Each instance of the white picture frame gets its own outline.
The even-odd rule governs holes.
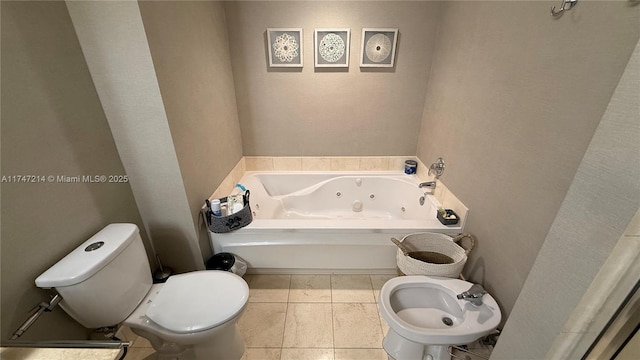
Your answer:
[[[349,66],[350,48],[350,28],[316,28],[314,32],[314,67],[343,68]]]
[[[394,67],[398,35],[398,28],[363,28],[362,31],[360,62],[360,67],[384,68],[389,67]]]
[[[267,28],[267,42],[269,58],[269,67],[303,67],[303,28]]]

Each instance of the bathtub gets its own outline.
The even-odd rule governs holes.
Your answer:
[[[254,218],[251,224],[241,229],[223,234],[209,233],[212,247],[215,253],[228,252],[238,255],[247,261],[251,272],[258,273],[360,273],[389,273],[396,270],[395,254],[397,248],[390,241],[391,237],[401,238],[407,234],[415,232],[438,232],[453,235],[463,232],[460,225],[444,226],[435,218],[439,204],[429,190],[419,189],[417,177],[399,172],[246,172],[239,182],[251,191],[250,202]],[[425,201],[421,204],[420,199],[423,195]]]

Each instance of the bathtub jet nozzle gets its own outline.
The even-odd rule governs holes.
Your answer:
[[[355,200],[352,205],[352,208],[353,212],[361,212],[363,209],[363,203],[359,200]]]

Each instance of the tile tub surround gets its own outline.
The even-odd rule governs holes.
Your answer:
[[[246,163],[246,171],[385,171],[389,170],[404,171],[404,160],[417,160],[415,156],[396,156],[346,157],[273,157],[249,156],[244,158]]]
[[[247,347],[242,360],[387,360],[387,355],[382,346],[382,339],[388,328],[386,324],[377,311],[377,302],[380,289],[385,282],[395,275],[290,275],[245,275],[250,288],[250,297],[248,306],[239,321],[239,328],[244,337]],[[127,359],[138,360],[150,359],[154,352],[147,340],[140,337],[133,339],[128,336],[136,336],[129,331],[124,334],[128,341],[134,341]],[[475,343],[469,346],[477,353],[489,354],[490,350]]]
[[[434,176],[427,175],[429,167],[424,164],[420,159],[416,158],[418,165],[416,176],[420,179],[421,182],[430,181],[437,181],[437,185],[434,194],[437,200],[442,204],[443,208],[454,210],[460,217],[460,223],[462,224],[463,228],[468,216],[469,210],[446,186],[440,179],[436,180]]]
[[[210,200],[224,197],[231,193],[235,185],[241,178],[247,170],[246,167],[246,161],[244,157],[242,157],[228,175],[224,178],[222,182],[216,189],[211,196]]]

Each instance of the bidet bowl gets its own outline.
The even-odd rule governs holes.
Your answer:
[[[456,295],[469,289],[473,284],[462,280],[431,276],[404,276],[394,278],[386,282],[381,290],[378,305],[380,313],[391,329],[404,338],[421,344],[440,345],[455,345],[468,344],[494,331],[501,321],[501,314],[498,304],[488,293],[484,295],[482,305],[476,306],[465,300],[458,300]]]

